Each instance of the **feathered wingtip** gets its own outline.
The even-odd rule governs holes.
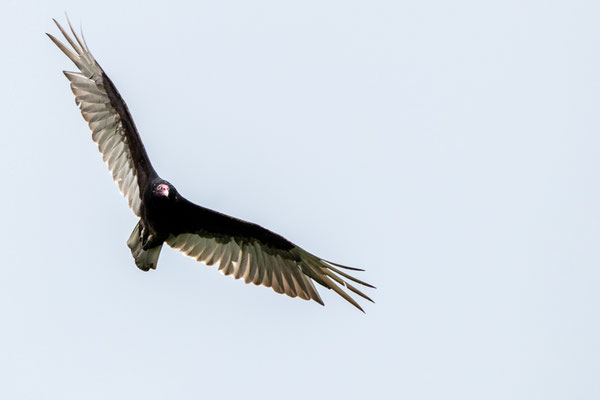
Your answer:
[[[373,303],[375,302],[367,295],[347,281],[348,280],[355,282],[366,287],[375,289],[375,286],[371,285],[340,270],[339,268],[355,271],[365,271],[361,269],[345,266],[324,260],[301,249],[303,264],[308,268],[303,268],[304,272],[319,284],[334,291],[339,295],[365,314],[364,310],[343,288],[348,290]]]
[[[52,18],[52,20],[56,25],[59,30],[72,49],[70,49],[53,35],[46,32],[46,34],[55,45],[85,74],[89,76],[88,73],[91,72],[86,64],[96,64],[92,55],[88,47],[83,34],[83,30],[80,27],[80,32],[81,38],[75,31],[66,13],[65,14],[66,18],[70,32],[71,32],[72,36],[66,31],[56,19]]]

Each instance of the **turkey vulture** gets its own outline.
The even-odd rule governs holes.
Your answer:
[[[83,41],[76,33],[67,18],[72,37],[55,19],[54,21],[71,48],[66,46],[50,34],[46,34],[76,66],[80,72],[64,71],[81,112],[92,132],[92,140],[98,144],[100,152],[121,192],[126,198],[131,209],[140,220],[127,241],[137,266],[144,271],[156,268],[163,242],[206,265],[218,264],[221,272],[246,282],[271,287],[277,292],[323,304],[313,282],[333,290],[363,312],[362,308],[343,288],[353,292],[367,300],[371,299],[348,282],[352,281],[368,287],[375,288],[341,270],[363,271],[356,268],[347,267],[319,258],[295,245],[283,237],[256,224],[244,221],[194,204],[183,197],[172,184],[160,178],[152,166],[127,106],[112,82],[93,57],[82,34]]]

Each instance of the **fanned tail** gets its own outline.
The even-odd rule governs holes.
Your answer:
[[[137,267],[143,271],[147,271],[151,269],[156,269],[160,252],[162,248],[162,243],[147,250],[143,249],[142,243],[141,220],[134,229],[127,242],[128,247],[130,248]]]

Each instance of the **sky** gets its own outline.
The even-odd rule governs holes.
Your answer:
[[[600,254],[600,116],[600,3],[596,1],[339,1],[101,2],[40,2],[4,0],[1,5],[0,109],[2,114],[0,228],[0,399],[196,399],[200,398],[303,399],[600,399]],[[63,21],[66,10],[76,26],[82,25],[89,48],[127,101],[155,169],[187,198],[206,207],[261,224],[325,259],[366,269],[357,276],[377,286],[363,314],[330,291],[320,290],[325,307],[236,281],[165,246],[156,271],[138,270],[125,243],[136,221],[105,167],[61,71],[75,68],[43,33],[59,33],[50,18]]]

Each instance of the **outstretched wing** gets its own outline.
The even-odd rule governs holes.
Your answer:
[[[363,270],[342,266],[322,259],[311,254],[290,242],[281,236],[258,225],[228,216],[196,205],[182,198],[173,216],[172,226],[175,233],[168,237],[167,244],[193,258],[210,266],[215,264],[219,265],[218,269],[225,275],[230,275],[237,279],[242,279],[246,282],[273,288],[278,293],[284,293],[291,297],[299,297],[307,300],[311,299],[324,305],[312,281],[333,290],[362,311],[360,306],[345,290],[349,290],[370,301],[371,299],[348,282],[352,281],[371,288],[374,287],[345,273],[341,269],[359,271]]]
[[[141,216],[141,197],[146,183],[153,178],[156,174],[150,162],[127,106],[112,82],[104,72],[92,55],[86,43],[79,38],[68,21],[73,38],[54,20],[58,28],[73,50],[71,50],[52,35],[47,34],[50,38],[69,59],[76,65],[80,72],[72,72],[64,71],[65,76],[69,79],[71,88],[75,96],[76,103],[92,132],[92,138],[97,144],[104,160],[108,165],[110,171],[122,194],[126,197],[130,207],[137,216]]]

